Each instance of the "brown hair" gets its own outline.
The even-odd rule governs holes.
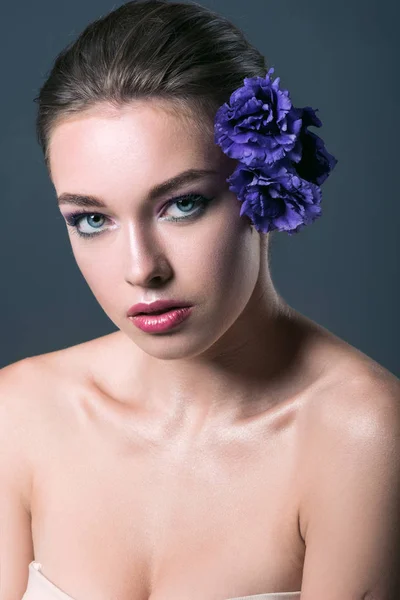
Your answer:
[[[242,32],[227,19],[196,3],[169,2],[165,0],[134,0],[124,4],[107,15],[89,24],[78,37],[57,56],[48,77],[34,101],[38,103],[36,126],[37,137],[49,172],[49,141],[52,130],[58,122],[93,108],[101,102],[117,108],[138,99],[155,99],[183,115],[195,116],[194,125],[212,132],[216,111],[243,82],[244,77],[265,76],[268,69],[261,53],[248,42]]]

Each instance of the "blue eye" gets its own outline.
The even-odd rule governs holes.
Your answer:
[[[201,195],[197,194],[188,194],[181,198],[179,198],[168,203],[167,207],[174,205],[179,205],[183,206],[183,211],[186,215],[186,212],[192,213],[189,217],[171,217],[162,220],[171,221],[179,221],[197,216],[201,212],[205,211],[206,205],[212,200],[206,198]],[[187,204],[191,205],[195,204],[199,204],[199,207],[193,214],[192,209],[187,210]],[[181,208],[178,209],[181,210]]]
[[[207,198],[198,194],[188,194],[177,199],[171,201],[165,206],[168,208],[173,205],[182,206],[179,210],[184,212],[188,216],[178,217],[175,216],[163,218],[162,220],[175,222],[182,221],[191,220],[196,218],[205,211],[208,205],[214,198]],[[101,230],[91,233],[84,232],[79,228],[81,223],[85,220],[88,225],[91,218],[93,223],[88,227],[95,229],[99,229],[104,224],[100,222],[108,218],[100,213],[90,212],[76,212],[65,216],[65,220],[75,233],[82,237],[88,238],[97,236],[102,234],[105,230]],[[198,209],[194,212],[190,206],[194,204],[198,204]],[[189,204],[189,210],[186,209]]]

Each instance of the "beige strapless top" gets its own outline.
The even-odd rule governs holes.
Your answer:
[[[41,564],[33,560],[29,565],[29,575],[27,588],[21,600],[75,600],[64,592],[44,576],[41,570]],[[231,598],[226,600],[300,600],[300,592],[285,592],[281,593],[269,593]]]

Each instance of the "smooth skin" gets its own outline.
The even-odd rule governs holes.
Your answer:
[[[225,182],[235,165],[214,143],[211,136],[184,117],[155,102],[137,103],[119,109],[102,106],[58,124],[52,134],[50,150],[51,177],[58,197],[66,193],[94,196],[106,206],[80,209],[66,202],[59,205],[64,218],[76,210],[103,215],[103,219],[81,221],[82,232],[103,231],[96,238],[82,238],[67,226],[74,257],[93,294],[119,331],[76,346],[18,361],[0,371],[0,600],[20,600],[26,588],[29,562],[40,561],[44,575],[76,600],[225,600],[236,596],[301,590],[301,600],[399,600],[400,586],[400,380],[370,358],[287,305],[274,288],[269,272],[267,242],[240,213],[240,204]],[[158,299],[184,299],[194,306],[192,316],[175,330],[162,334],[149,334],[137,329],[125,315],[131,304]],[[216,171],[151,201],[150,189],[190,168]],[[166,204],[191,192],[213,199],[202,214],[186,221],[174,222],[167,219],[196,213],[197,204]]]

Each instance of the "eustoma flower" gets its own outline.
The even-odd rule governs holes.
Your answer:
[[[291,102],[289,92],[279,88],[280,78],[273,80],[269,76],[275,71],[272,67],[265,77],[246,78],[243,86],[233,92],[229,102],[220,107],[215,117],[215,141],[229,157],[238,160],[237,168],[228,179],[230,188],[242,203],[240,214],[246,214],[252,221],[258,231],[266,233],[275,229],[291,234],[298,231],[321,215],[321,185],[337,163],[336,158],[327,152],[322,139],[308,130],[309,126],[323,126],[312,107],[294,108]]]

